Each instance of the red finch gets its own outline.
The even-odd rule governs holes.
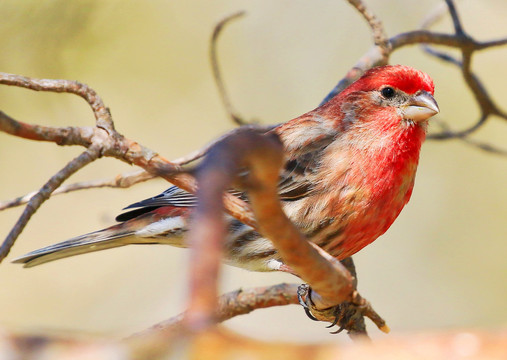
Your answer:
[[[440,111],[433,97],[434,86],[430,76],[413,68],[398,65],[373,68],[329,101],[312,111],[273,128],[283,142],[287,161],[280,176],[279,195],[286,214],[309,239],[338,259],[349,257],[379,237],[389,228],[411,196],[421,145],[425,138],[428,119]],[[157,196],[138,202],[127,207],[132,210],[117,216],[119,224],[31,252],[14,261],[32,266],[69,256],[131,244],[166,244],[185,247],[182,235],[187,231],[187,223],[196,204],[195,196],[174,186]],[[256,271],[269,271],[286,269],[273,244],[252,228],[228,216],[228,233],[224,253],[225,263]]]

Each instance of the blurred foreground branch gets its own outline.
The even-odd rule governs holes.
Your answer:
[[[293,360],[326,359],[358,360],[365,359],[389,360],[394,359],[414,360],[425,359],[439,360],[458,359],[487,359],[498,360],[505,359],[505,345],[507,341],[507,333],[492,333],[475,331],[443,332],[436,334],[415,334],[408,336],[391,336],[387,338],[379,339],[372,343],[355,343],[353,347],[329,343],[317,346],[312,344],[293,344],[259,341],[235,334],[220,327],[190,338],[182,334],[155,333],[148,337],[118,341],[111,339],[79,339],[45,335],[8,334],[0,330],[0,350],[5,359],[76,359],[111,360],[180,359],[184,358],[204,360],[241,359],[289,359]]]

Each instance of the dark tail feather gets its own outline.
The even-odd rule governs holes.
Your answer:
[[[31,267],[55,260],[76,255],[127,245],[130,244],[129,237],[134,234],[134,231],[117,232],[110,229],[105,229],[83,235],[52,245],[33,251],[13,260],[14,263],[22,263],[26,267]]]

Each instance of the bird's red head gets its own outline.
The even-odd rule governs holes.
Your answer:
[[[434,85],[432,79],[425,73],[411,67],[402,65],[385,65],[387,66],[376,67],[369,70],[358,80],[353,84],[347,90],[355,91],[359,90],[364,91],[376,90],[384,86],[390,86],[403,92],[410,95],[417,93],[419,91],[425,91],[433,95],[434,93]]]
[[[370,69],[360,78],[349,86],[341,93],[329,101],[329,105],[323,108],[324,111],[334,114],[338,125],[343,130],[354,124],[360,126],[369,123],[375,131],[389,128],[393,130],[408,128],[404,125],[412,125],[419,124],[421,129],[425,128],[427,119],[440,111],[434,97],[434,85],[432,79],[425,73],[407,66],[397,65],[388,65]]]

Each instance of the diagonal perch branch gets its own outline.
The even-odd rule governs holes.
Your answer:
[[[197,176],[199,183],[206,182],[206,187],[202,187],[198,192],[199,203],[188,238],[191,245],[190,301],[186,319],[187,326],[192,330],[196,331],[204,329],[216,320],[217,281],[225,229],[222,211],[222,193],[234,180],[238,171],[247,168],[249,172],[246,178],[239,179],[241,184],[246,188],[258,223],[259,231],[273,242],[285,264],[312,286],[316,295],[311,298],[318,308],[325,309],[351,299],[353,288],[352,277],[339,261],[333,258],[325,259],[306,239],[290,221],[282,210],[277,194],[277,188],[280,168],[283,162],[283,147],[276,134],[260,135],[252,131],[245,131],[227,138],[213,147],[199,169]]]

